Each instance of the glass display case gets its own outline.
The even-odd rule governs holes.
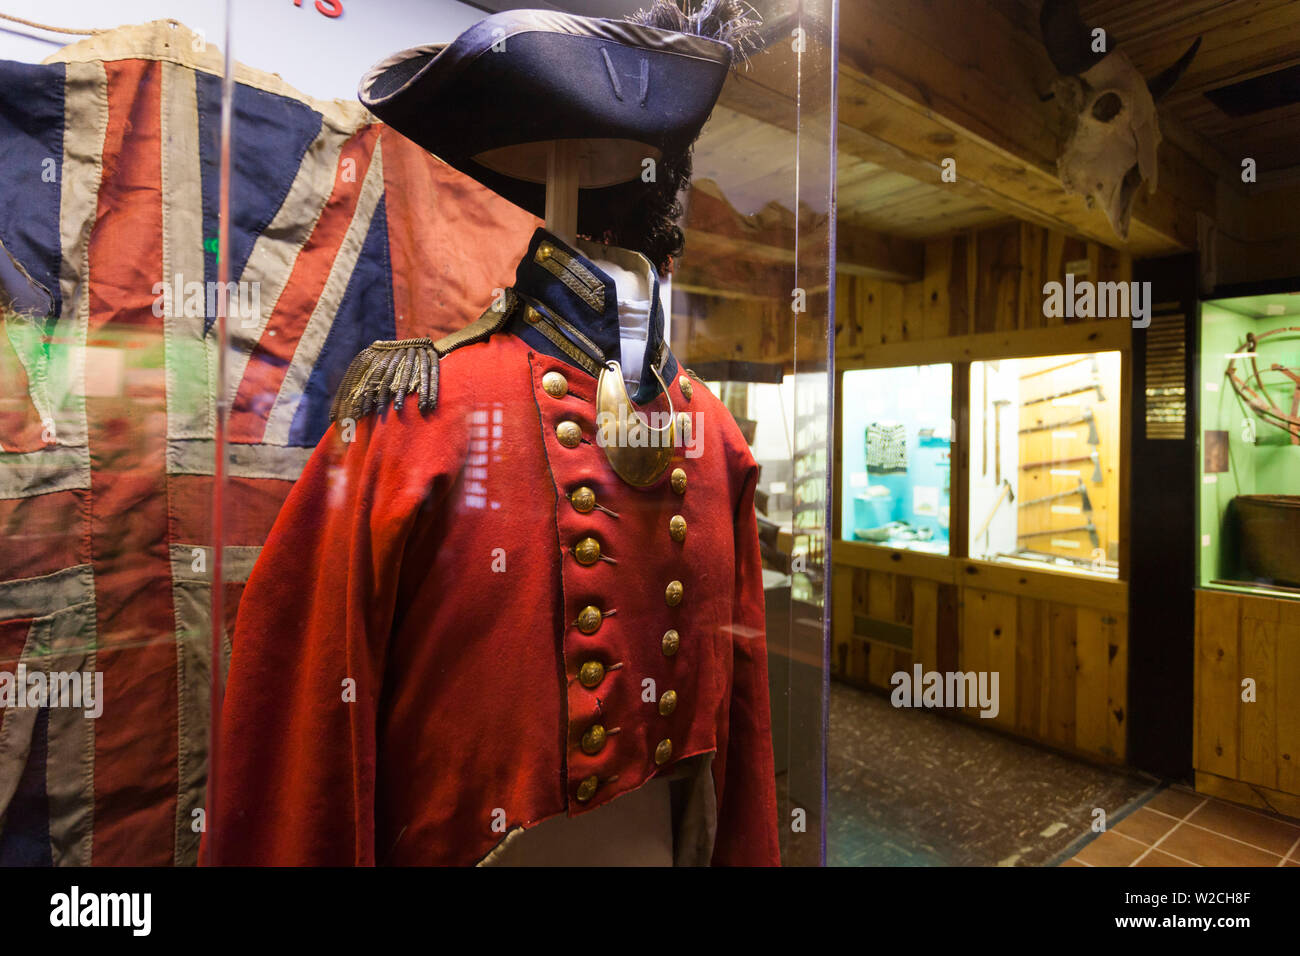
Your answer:
[[[842,378],[841,467],[841,539],[945,555],[950,551],[950,509],[952,470],[952,365],[933,365],[844,371]]]
[[[482,25],[485,9],[453,0],[203,5],[128,1],[108,10],[94,35],[53,37],[7,21],[0,56],[0,590],[0,674],[65,673],[96,689],[72,703],[0,713],[0,865],[195,865],[233,863],[314,864],[632,863],[646,821],[658,821],[657,862],[673,863],[684,799],[696,810],[692,863],[818,863],[824,860],[827,453],[834,262],[834,1],[756,0],[725,33],[744,48],[643,23],[575,26],[578,15],[623,20],[648,3],[553,4]],[[602,109],[641,131],[575,148],[571,115]],[[775,368],[772,380],[688,372],[720,359]],[[624,847],[581,836],[582,821],[606,810]],[[414,82],[428,70],[484,99],[425,103],[447,87]],[[599,56],[546,59],[539,46],[593,42],[601,36]],[[712,786],[717,750],[726,758],[727,802]],[[548,83],[544,105],[524,112],[519,100]],[[597,417],[612,408],[628,429],[607,432]],[[495,139],[462,156],[468,137],[487,129]],[[435,67],[436,45],[464,42]],[[383,97],[409,96],[381,118]]]
[[[1300,294],[1232,298],[1202,303],[1200,322],[1200,549],[1199,584],[1300,598]]]
[[[815,406],[801,415],[796,412],[796,382],[793,375],[785,374],[780,366],[748,365],[745,370],[752,378],[763,378],[767,381],[706,380],[707,386],[719,395],[746,437],[760,471],[755,499],[766,585],[793,586],[796,599],[810,599],[821,585],[820,567],[824,550],[823,529],[818,517],[826,511],[824,480],[827,469],[824,413]],[[720,363],[701,363],[697,373],[704,375],[721,370]],[[795,441],[801,442],[799,453],[795,455]]]
[[[1121,454],[1120,437],[1120,352],[1106,352],[976,362],[971,365],[970,404],[969,553],[971,557],[1111,577],[1118,577]]]

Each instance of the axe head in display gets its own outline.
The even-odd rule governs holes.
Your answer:
[[[1092,477],[1092,482],[1099,485],[1102,481],[1102,474],[1100,464],[1099,453],[1094,449],[1089,457],[1090,457],[1094,465],[1094,473]]]
[[[1093,411],[1090,407],[1082,417],[1088,426],[1089,430],[1088,445],[1094,448],[1099,445],[1099,436],[1095,416]]]

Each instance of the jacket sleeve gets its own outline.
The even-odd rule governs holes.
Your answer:
[[[372,865],[375,861],[374,830],[377,713],[404,552],[436,483],[438,464],[421,450],[418,411],[410,401],[399,413],[390,408],[356,422],[355,441],[336,425],[323,438],[285,502],[244,590],[232,639],[232,654],[209,786],[203,862],[210,865]]]
[[[732,688],[727,739],[720,776],[716,777],[718,793],[718,818],[712,865],[780,865],[765,629],[765,604],[754,501],[758,470],[751,463],[735,513],[735,619],[732,626]]]

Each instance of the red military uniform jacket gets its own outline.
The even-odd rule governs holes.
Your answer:
[[[354,363],[339,399],[340,420],[322,440],[284,506],[245,589],[237,620],[211,787],[205,862],[219,864],[471,864],[482,862],[513,833],[558,815],[588,814],[664,773],[693,778],[674,813],[678,863],[773,864],[779,863],[759,551],[753,502],[758,469],[731,415],[707,389],[687,379],[664,344],[657,288],[639,400],[644,408],[668,408],[650,365],[659,363],[674,410],[691,418],[691,444],[674,448],[669,470],[650,487],[636,488],[616,476],[595,438],[595,369],[620,353],[615,284],[590,261],[539,229],[519,267],[516,283],[480,321],[433,347],[375,345]],[[386,363],[395,355],[409,360],[396,379],[410,378],[425,400],[382,402],[405,381],[375,393]]]

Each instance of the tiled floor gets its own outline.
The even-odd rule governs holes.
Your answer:
[[[893,708],[887,697],[834,683],[831,688],[827,840],[828,863],[841,866],[1031,866],[1055,864],[1088,835],[1096,807],[1117,818],[1155,792],[1159,782],[1121,770],[1093,766],[966,723],[921,710]]]
[[[1161,791],[1080,850],[1062,866],[1287,866],[1300,867],[1300,821],[1288,820],[1205,796],[1177,786]]]

